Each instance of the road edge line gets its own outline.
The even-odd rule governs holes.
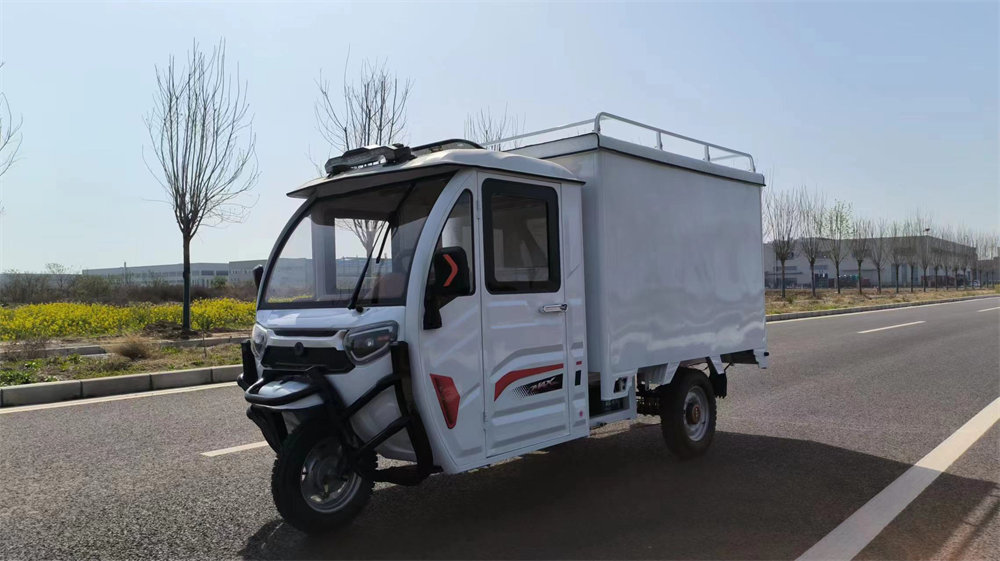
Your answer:
[[[212,383],[193,386],[139,392],[129,394],[71,400],[47,403],[0,408],[0,415],[52,409],[91,404],[167,395],[236,386],[236,382],[224,382],[220,383]]]
[[[975,415],[926,455],[800,556],[797,561],[853,559],[879,535],[891,522],[960,457],[980,439],[1000,418],[1000,396]]]

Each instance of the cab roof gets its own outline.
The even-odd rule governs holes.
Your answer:
[[[317,178],[288,193],[289,197],[306,199],[314,195],[323,196],[351,191],[387,181],[404,181],[413,178],[465,168],[475,168],[500,171],[566,182],[584,183],[566,168],[556,163],[527,156],[485,149],[446,149],[419,155],[405,162],[365,166],[329,177]],[[390,180],[387,175],[396,176]]]

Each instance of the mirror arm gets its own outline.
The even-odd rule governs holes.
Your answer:
[[[423,329],[427,330],[434,329],[442,328],[442,320],[440,312],[439,298],[431,293],[431,289],[429,287],[424,301]]]

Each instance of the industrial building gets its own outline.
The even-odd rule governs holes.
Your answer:
[[[964,274],[959,271],[958,286],[967,286],[973,279],[973,266],[978,270],[976,248],[931,236],[912,236],[904,238],[881,238],[885,244],[899,243],[910,255],[899,268],[899,286],[904,287],[922,287],[924,283],[924,272],[920,256],[925,253],[930,256],[930,265],[926,270],[928,287],[955,286],[955,275],[950,265],[953,257],[961,254],[969,255],[967,269]],[[809,262],[802,250],[802,240],[796,240],[792,254],[785,264],[785,288],[811,288],[814,282],[817,288],[831,288],[835,286],[836,270],[834,262],[826,253],[816,259],[813,271],[814,277],[810,278]],[[850,251],[850,240],[842,240],[845,258],[840,265],[840,287],[857,286],[858,281],[865,287],[873,287],[877,284],[878,270],[870,258],[864,260],[859,273],[858,263]],[[773,244],[769,242],[764,244],[762,255],[766,288],[781,288],[781,264],[775,255]],[[883,287],[896,285],[895,269],[887,256],[882,264],[881,279]],[[834,240],[823,239],[821,246],[829,246]]]

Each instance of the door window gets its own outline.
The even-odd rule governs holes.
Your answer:
[[[486,285],[489,293],[536,293],[557,291],[560,286],[558,219],[558,198],[555,190],[549,187],[492,179],[483,182],[484,207],[484,246]]]
[[[435,251],[447,249],[462,248],[467,261],[469,280],[469,289],[466,295],[471,295],[475,293],[474,252],[474,243],[472,201],[471,191],[466,190],[460,195],[447,219],[435,246]],[[434,284],[436,271],[432,265],[429,272],[428,281],[429,286]]]

